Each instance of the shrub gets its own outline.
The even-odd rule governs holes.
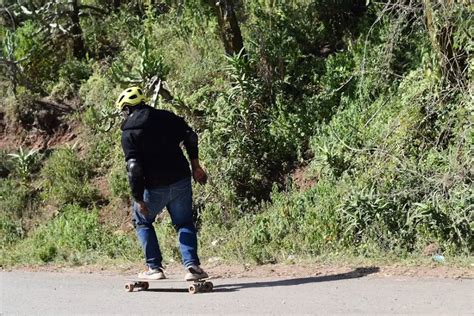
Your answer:
[[[57,82],[51,87],[50,95],[56,98],[61,99],[66,99],[74,97],[82,83],[90,77],[92,73],[92,68],[89,60],[84,61],[80,61],[75,59],[71,59],[64,63],[59,71],[59,77]]]
[[[15,219],[2,212],[0,215],[0,249],[3,249],[13,244],[25,236],[25,232],[21,224],[21,220]]]
[[[21,183],[10,178],[3,179],[0,179],[0,214],[5,214],[9,218],[20,219],[32,214],[30,212],[35,210],[36,205],[38,201],[37,191],[34,187],[26,185],[25,183]]]
[[[48,86],[55,82],[61,65],[67,57],[61,45],[61,41],[59,41],[55,38],[50,39],[45,32],[36,32],[42,26],[33,21],[26,21],[15,32],[15,56],[18,61],[23,58],[27,58],[22,64],[24,69],[21,73],[21,82],[25,84],[27,88],[36,93],[45,94]],[[48,42],[48,46],[43,44]]]
[[[37,262],[42,263],[64,261],[69,261],[76,264],[85,264],[95,262],[101,258],[132,258],[138,255],[138,247],[134,241],[124,234],[115,234],[99,221],[98,210],[87,210],[75,205],[67,205],[60,209],[59,215],[48,222],[40,226],[26,239],[15,247],[10,255],[6,256],[5,260],[12,259],[17,260],[22,263]]]
[[[99,198],[97,189],[93,188],[88,181],[92,176],[90,167],[87,162],[81,159],[74,148],[70,147],[54,151],[50,158],[46,161],[41,173],[44,180],[44,195],[48,200],[60,205],[65,205],[71,203],[76,203],[83,206],[91,205]]]
[[[129,184],[127,179],[126,170],[122,164],[120,167],[112,169],[108,177],[108,183],[113,197],[119,198],[125,200],[130,200],[130,191]]]

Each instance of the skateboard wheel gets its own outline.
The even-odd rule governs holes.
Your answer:
[[[205,292],[211,292],[213,289],[213,283],[211,282],[205,282],[203,286]]]
[[[129,283],[125,284],[125,290],[128,292],[133,292],[134,288],[134,284],[132,283]]]
[[[198,292],[198,290],[197,286],[193,284],[194,285],[189,285],[188,290],[188,291],[190,294],[194,294]]]

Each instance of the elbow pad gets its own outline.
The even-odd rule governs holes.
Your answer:
[[[129,159],[127,162],[127,170],[128,178],[133,197],[134,197],[135,201],[143,201],[144,185],[144,174],[143,169],[140,163],[135,159]]]
[[[140,163],[135,159],[129,159],[127,162],[127,169],[128,175],[129,177],[138,178],[142,178],[144,174],[143,173],[143,169]]]

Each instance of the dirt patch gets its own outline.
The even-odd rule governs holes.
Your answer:
[[[0,113],[0,150],[12,151],[16,150],[20,147],[33,149],[41,151],[68,143],[73,142],[79,135],[80,124],[71,120],[70,114],[77,110],[79,100],[72,100],[67,103],[60,103],[49,98],[45,98],[38,100],[30,98],[17,100],[16,110],[14,110],[13,119],[8,117],[4,112]]]
[[[125,233],[130,232],[135,229],[132,224],[131,213],[130,206],[128,202],[119,200],[113,200],[112,202],[105,205],[101,208],[100,217],[100,222],[106,225],[111,227],[118,233]]]
[[[355,265],[351,265],[305,264],[281,264],[263,265],[257,266],[253,265],[233,264],[208,264],[202,265],[212,278],[296,278],[329,276],[334,277],[343,277],[349,275],[353,277],[362,277],[367,276],[383,278],[388,277],[433,278],[470,279],[474,279],[474,267],[462,267],[434,265],[420,266],[388,265],[384,266],[372,265],[367,266]],[[94,265],[75,267],[70,267],[58,265],[54,265],[27,267],[21,267],[16,270],[35,272],[39,271],[58,272],[70,272],[94,274],[117,275],[133,275],[140,271],[144,270],[144,265],[137,263],[130,263],[126,264],[119,264],[105,267],[101,265]],[[184,275],[184,269],[179,263],[171,263],[166,268],[167,275]]]
[[[317,182],[317,178],[308,176],[310,173],[308,172],[309,166],[304,166],[298,168],[294,170],[291,177],[293,181],[293,182],[299,190],[304,191],[314,186]]]

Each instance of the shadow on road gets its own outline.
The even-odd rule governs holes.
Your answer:
[[[335,281],[343,280],[348,279],[352,279],[364,277],[371,274],[379,272],[380,269],[377,267],[359,267],[354,270],[349,272],[332,275],[328,275],[315,277],[311,277],[290,279],[281,280],[246,283],[220,284],[214,286],[214,292],[231,292],[249,288],[273,287],[284,286],[292,286],[313,283]]]
[[[144,291],[145,292],[166,292],[168,293],[173,292],[177,292],[188,293],[188,289],[186,288],[150,288]],[[137,292],[142,292],[140,291],[139,291]]]

